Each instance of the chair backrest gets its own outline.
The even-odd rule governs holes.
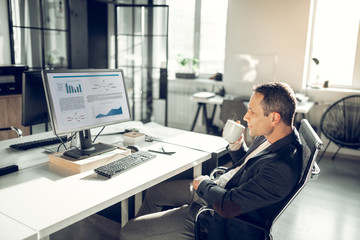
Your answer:
[[[275,216],[269,227],[270,229],[273,224],[281,215],[289,205],[301,191],[309,181],[313,174],[317,175],[321,172],[315,161],[319,151],[323,148],[323,143],[319,137],[313,129],[307,119],[302,119],[301,124],[299,130],[300,139],[302,144],[302,154],[303,166],[302,170],[301,177],[297,185],[293,190],[283,202],[283,206],[279,210],[279,211]]]
[[[220,118],[224,123],[229,119],[236,121],[236,120],[240,120],[242,125],[246,126],[247,128],[247,122],[243,121],[243,118],[247,111],[247,107],[246,107],[241,99],[236,99],[232,100],[228,99],[224,99],[221,110],[220,117]]]
[[[302,146],[302,156],[303,166],[301,175],[300,179],[298,183],[294,188],[292,192],[282,201],[282,205],[278,209],[268,221],[265,227],[257,225],[247,221],[240,219],[236,219],[239,221],[244,222],[247,224],[264,232],[265,236],[265,239],[272,239],[271,232],[271,228],[273,225],[289,205],[302,190],[313,175],[317,175],[321,172],[315,161],[317,157],[319,151],[323,148],[323,144],[321,140],[309,123],[306,119],[302,119],[299,131],[300,139]],[[196,239],[202,239],[202,229],[200,224],[201,220],[197,220],[202,212],[210,211],[212,212],[215,210],[208,208],[202,208],[198,213],[196,217],[195,226],[195,233]]]
[[[343,146],[356,148],[360,147],[360,95],[352,95],[341,99],[331,105],[325,112],[322,116],[320,123],[320,127],[321,131],[326,137],[334,142]]]

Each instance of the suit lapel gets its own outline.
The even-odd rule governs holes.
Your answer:
[[[263,143],[267,140],[266,139],[264,136],[259,136],[261,137],[256,138],[254,142],[251,145],[247,152],[242,158],[240,161],[239,161],[234,165],[230,168],[229,169],[229,170],[235,168],[239,166],[243,163],[247,156],[257,148]]]
[[[247,164],[252,164],[254,160],[264,155],[267,155],[278,150],[279,149],[294,141],[299,141],[298,138],[299,138],[296,129],[291,133],[291,134],[282,139],[281,139],[260,152],[248,160],[248,161],[232,178],[228,183],[229,183],[239,175],[244,173],[244,170]],[[233,168],[241,165],[247,156],[263,143],[267,140],[264,136],[262,136],[257,138],[256,139],[250,147],[248,151],[245,155],[237,164],[230,168],[232,169]]]
[[[236,176],[240,175],[238,174],[243,174],[246,166],[249,164],[251,164],[256,160],[254,159],[259,159],[261,156],[270,154],[271,152],[271,150],[269,150],[269,147],[265,149],[258,153],[254,156],[250,158],[247,162],[248,163],[245,163],[233,177],[232,179],[236,178]],[[247,153],[246,156],[248,155]],[[244,159],[245,161],[245,158]]]

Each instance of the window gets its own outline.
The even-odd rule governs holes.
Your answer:
[[[154,111],[154,105],[158,102],[162,103],[164,99],[160,97],[159,86],[160,67],[167,67],[168,54],[167,50],[168,42],[168,15],[169,9],[167,5],[156,5],[152,4],[148,5],[122,5],[116,5],[116,27],[115,32],[117,41],[114,45],[117,50],[115,57],[115,66],[124,70],[129,97],[132,101],[133,119],[147,122],[155,119],[153,115]],[[156,119],[159,123],[163,120]],[[163,123],[166,125],[166,118]]]
[[[318,64],[312,64],[311,71],[310,84],[319,84],[321,85],[325,80],[329,80],[330,86],[343,87],[360,87],[360,76],[356,76],[356,68],[360,68],[359,63],[355,68],[356,59],[360,59],[359,42],[360,1],[356,0],[317,0],[317,4],[315,9],[314,30],[312,46],[312,57],[319,60]],[[319,80],[316,82],[317,74]]]
[[[10,63],[11,63],[10,48],[9,33],[8,22],[8,15],[7,2],[5,1],[0,1],[0,65],[6,65]]]
[[[194,58],[194,46],[195,8],[195,0],[173,1],[169,0],[167,3],[169,6],[169,60],[168,64],[169,74],[173,74],[177,71],[179,71],[179,65],[177,61],[179,55],[188,58]]]
[[[210,0],[203,1],[199,0],[185,0],[181,1],[167,1],[169,8],[169,74],[170,76],[180,69],[177,60],[179,55],[188,58],[198,57],[199,61],[199,73],[210,73],[223,72],[224,68],[225,50],[226,23],[227,15],[227,0],[222,1]]]
[[[14,41],[12,47],[13,63],[27,65],[31,69],[58,68],[64,68],[68,67],[68,48],[67,41],[68,37],[67,14],[67,1],[63,0],[58,0],[54,1],[50,0],[36,1],[9,0],[9,6],[11,10],[10,23],[12,23],[12,37]]]
[[[199,57],[200,67],[199,71],[202,73],[208,73],[223,72],[224,71],[226,31],[227,9],[227,1],[210,0],[206,0],[201,2],[201,16],[200,39],[200,55]]]

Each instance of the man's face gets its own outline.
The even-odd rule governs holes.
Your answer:
[[[266,136],[272,133],[273,129],[271,125],[271,113],[267,116],[264,115],[264,111],[262,107],[261,103],[264,97],[264,95],[260,93],[255,92],[251,97],[250,101],[248,105],[248,110],[245,116],[244,115],[244,120],[247,122],[249,130],[249,134],[254,137],[263,135]]]

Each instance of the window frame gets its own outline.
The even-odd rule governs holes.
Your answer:
[[[64,5],[65,17],[65,29],[55,28],[48,28],[44,26],[44,11],[46,11],[44,1],[42,0],[37,0],[38,6],[40,7],[39,11],[40,25],[39,27],[19,25],[14,25],[13,19],[14,15],[12,9],[13,0],[7,0],[8,10],[9,33],[10,41],[10,50],[11,64],[16,64],[15,47],[14,30],[28,30],[31,32],[35,30],[40,30],[40,54],[40,66],[30,67],[28,69],[36,69],[57,68],[57,66],[52,66],[47,64],[46,59],[46,33],[57,32],[66,33],[66,38],[65,36],[66,41],[65,45],[67,57],[65,65],[65,68],[71,68],[71,61],[70,38],[70,25],[69,12],[70,14],[69,0],[63,0]],[[25,65],[29,65],[25,62],[19,64]],[[62,68],[62,66],[59,67]]]

